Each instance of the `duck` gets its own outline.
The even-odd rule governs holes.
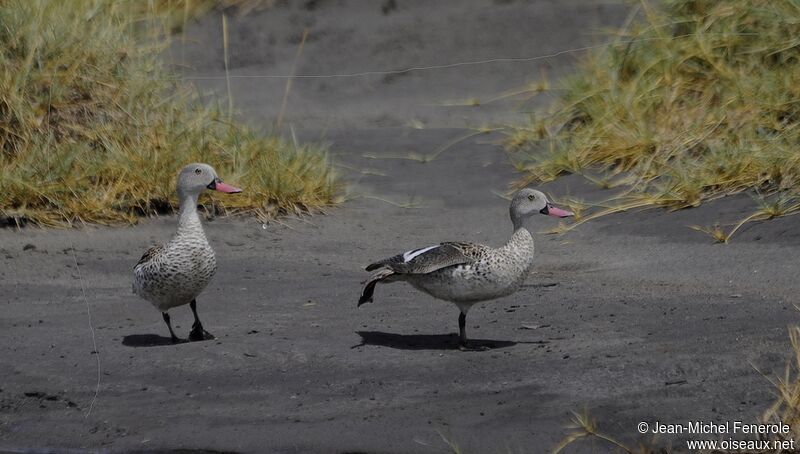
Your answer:
[[[202,163],[192,163],[182,168],[178,174],[177,185],[177,192],[179,200],[179,213],[177,231],[169,242],[148,249],[134,267],[133,274],[133,293],[150,303],[162,313],[162,317],[167,326],[173,343],[180,342],[172,327],[168,310],[188,303],[194,315],[194,323],[189,335],[189,341],[197,341],[214,339],[213,335],[205,330],[198,316],[196,299],[210,282],[217,269],[215,253],[207,239],[197,210],[198,198],[203,191],[210,190],[231,194],[242,192],[239,188],[226,184],[220,179],[212,166]]]
[[[459,308],[459,349],[472,350],[466,334],[466,320],[468,312],[475,304],[511,295],[520,289],[534,263],[534,239],[526,224],[533,215],[540,214],[560,218],[574,216],[572,212],[554,206],[542,192],[531,188],[524,188],[515,193],[510,204],[510,216],[514,231],[505,245],[495,248],[481,244],[465,242],[445,242],[412,250],[377,261],[367,266],[366,271],[373,272],[364,283],[358,303],[358,307],[373,300],[375,285],[403,281],[437,299],[453,303]]]

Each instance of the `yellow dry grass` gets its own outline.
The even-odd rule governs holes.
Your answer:
[[[800,327],[794,326],[789,329],[790,339],[794,354],[794,360],[787,365],[784,376],[774,380],[773,384],[777,392],[776,402],[765,412],[762,418],[762,422],[769,423],[784,423],[790,425],[790,433],[780,435],[776,438],[783,440],[800,440]]]
[[[183,85],[163,67],[159,57],[166,35],[163,16],[151,9],[141,12],[141,2],[102,0],[4,0],[0,5],[0,142],[0,221],[19,225],[25,223],[52,226],[89,222],[105,224],[134,222],[137,217],[175,208],[174,176],[185,163],[200,161],[212,164],[223,178],[245,189],[245,193],[232,197],[208,199],[217,209],[229,212],[251,212],[263,217],[294,210],[306,210],[331,204],[338,185],[324,150],[312,145],[301,145],[262,135],[234,122],[216,106],[201,106],[193,90]]]
[[[642,0],[639,9],[642,20],[617,33],[616,43],[587,55],[577,75],[565,81],[564,93],[550,115],[533,119],[529,125],[508,130],[507,145],[525,177],[519,184],[548,181],[569,173],[588,175],[600,171],[601,178],[593,180],[603,187],[623,188],[615,198],[616,204],[679,209],[697,206],[706,201],[742,191],[757,191],[776,209],[751,217],[758,220],[800,211],[800,4],[791,0],[668,0],[655,6]]]

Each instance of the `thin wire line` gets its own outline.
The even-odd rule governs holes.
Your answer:
[[[75,251],[74,243],[70,240],[72,254],[80,282],[83,297],[86,307],[89,327],[91,332],[94,350],[97,363],[97,380],[95,392],[87,412],[84,418],[89,418],[96,400],[99,394],[99,390],[101,385],[101,370],[100,353],[97,347],[95,332],[92,322],[90,307],[86,294],[85,287]]]
[[[393,75],[419,71],[435,70],[495,63],[510,62],[527,62],[558,57],[566,54],[590,50],[613,45],[624,45],[639,42],[669,39],[679,39],[693,36],[696,34],[686,34],[677,36],[645,38],[623,41],[613,41],[595,45],[563,50],[550,54],[528,57],[502,57],[480,60],[459,62],[427,66],[417,66],[393,70],[377,70],[349,73],[319,74],[277,75],[240,75],[218,76],[183,76],[176,79],[191,80],[216,80],[229,78],[234,79],[284,79],[288,78],[309,79],[344,78],[378,75]],[[724,36],[744,36],[755,35],[755,33],[732,33]]]

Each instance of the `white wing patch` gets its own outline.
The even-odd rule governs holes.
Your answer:
[[[404,262],[407,263],[412,260],[416,257],[435,248],[439,247],[439,245],[430,246],[425,248],[409,251],[404,253],[403,256]]]

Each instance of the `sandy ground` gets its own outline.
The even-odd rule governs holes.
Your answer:
[[[562,236],[537,234],[537,263],[524,291],[471,311],[467,330],[488,350],[464,353],[456,349],[457,310],[398,283],[377,288],[375,304],[355,308],[364,266],[374,259],[443,240],[468,240],[500,245],[511,235],[506,201],[499,196],[515,175],[494,135],[477,135],[426,163],[395,157],[432,151],[466,133],[456,122],[490,122],[499,107],[445,108],[424,102],[435,98],[479,96],[515,86],[544,64],[563,74],[573,59],[566,56],[542,62],[414,73],[395,79],[313,80],[295,84],[286,118],[304,138],[324,137],[341,172],[351,182],[348,202],[321,215],[263,225],[251,219],[213,219],[205,227],[219,257],[219,274],[199,300],[200,316],[217,341],[169,345],[159,313],[130,293],[131,268],[147,247],[170,238],[175,218],[151,219],[131,228],[0,231],[0,342],[0,452],[33,451],[363,453],[452,452],[445,439],[466,453],[547,451],[562,438],[571,413],[588,407],[603,430],[627,442],[638,441],[637,422],[755,421],[773,400],[773,389],[765,377],[781,374],[790,355],[786,327],[797,321],[799,217],[749,225],[730,245],[715,245],[686,225],[734,221],[749,213],[753,202],[743,195],[673,214],[655,211],[607,217]],[[627,13],[622,6],[588,1],[442,2],[435,7],[397,0],[397,9],[384,16],[379,2],[305,2],[312,10],[293,3],[232,21],[231,62],[240,73],[285,73],[293,57],[299,23],[323,34],[307,43],[300,73],[328,73],[554,51],[594,43],[597,27],[622,24]],[[233,80],[235,104],[254,125],[275,117],[284,82]],[[192,74],[220,74],[219,16],[212,16],[189,28],[190,46],[172,48],[196,60]],[[604,193],[571,176],[544,187],[550,194],[600,198]],[[192,319],[188,307],[172,311],[178,333],[187,336]],[[586,443],[571,452],[607,452],[605,445]],[[535,220],[539,232],[555,227],[558,221],[545,217]],[[206,80],[204,88],[224,91],[225,81]],[[406,128],[408,118],[418,118],[425,129]]]

